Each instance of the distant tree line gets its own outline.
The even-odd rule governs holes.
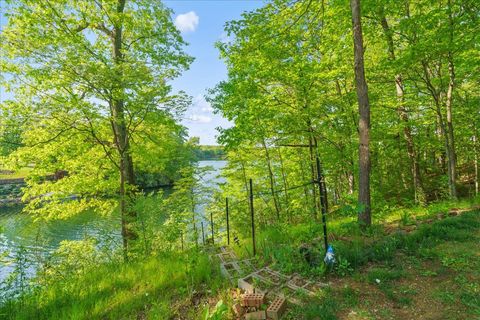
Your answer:
[[[196,159],[200,161],[205,160],[221,160],[225,159],[225,155],[226,155],[223,147],[222,146],[210,145],[201,145],[194,149],[194,154]]]

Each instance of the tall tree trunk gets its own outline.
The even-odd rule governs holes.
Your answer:
[[[304,159],[302,152],[302,151],[300,148],[296,149],[298,150],[299,159],[300,169],[302,180],[300,181],[305,181],[305,171],[303,159]],[[309,197],[310,199],[309,192],[307,185],[304,185],[303,189],[305,198],[305,208],[309,208],[310,202]]]
[[[440,132],[443,133],[444,140],[444,144],[447,155],[447,168],[448,182],[450,197],[456,199],[456,193],[455,180],[453,177],[454,171],[452,171],[451,161],[452,157],[450,138],[448,132],[447,134],[448,129],[442,114],[441,109],[441,103],[438,98],[437,100],[435,100],[437,116],[438,122],[439,122]]]
[[[445,129],[443,123],[443,115],[441,114],[441,110],[439,109],[438,102],[439,101],[435,100],[437,116],[436,119],[436,135],[439,142],[443,142],[444,145],[445,143],[445,138],[446,134]],[[440,151],[440,154],[439,154],[437,159],[442,173],[447,173],[446,156],[446,146],[445,149]]]
[[[118,83],[113,90],[113,98],[111,102],[112,122],[112,127],[115,139],[115,143],[119,154],[120,162],[119,170],[120,172],[120,205],[124,258],[128,261],[128,251],[129,241],[138,238],[133,225],[136,219],[136,213],[132,208],[133,193],[132,188],[135,184],[135,179],[132,158],[130,152],[129,136],[126,125],[124,105],[124,87],[122,83],[123,79],[122,69],[123,57],[122,48],[123,34],[122,36],[123,28],[121,24],[114,26],[113,37],[113,56],[117,74]],[[122,14],[125,7],[126,0],[119,0],[117,4],[117,13]]]
[[[249,196],[249,190],[248,179],[246,173],[245,165],[243,161],[241,161],[242,175],[243,173],[244,186],[247,199]]]
[[[454,133],[452,114],[453,92],[455,84],[455,75],[453,55],[452,51],[454,32],[454,25],[450,0],[448,2],[448,6],[449,34],[449,42],[448,61],[449,81],[446,98],[446,110],[447,130],[449,145],[448,143],[447,149],[449,177],[450,196],[455,199],[457,198],[456,181],[456,157]]]
[[[442,91],[436,90],[430,79],[430,71],[426,61],[422,61],[424,77],[425,83],[433,98],[437,115],[437,121],[439,129],[438,133],[443,136],[444,140],[445,150],[447,157],[447,169],[449,190],[451,198],[457,198],[456,187],[455,182],[456,184],[455,174],[456,176],[455,154],[454,147],[452,147],[452,142],[449,137],[454,135],[452,130],[449,134],[448,123],[449,116],[451,122],[451,114],[448,116],[448,104],[447,107],[447,125],[445,122],[442,112],[441,104],[443,100],[443,96]],[[450,72],[449,89],[450,94],[453,92],[454,78],[453,68]],[[447,101],[449,100],[447,91]],[[451,111],[451,104],[450,106],[450,113]],[[453,124],[452,129],[453,131]]]
[[[395,77],[395,85],[398,104],[397,110],[400,120],[404,123],[403,130],[407,148],[407,154],[410,161],[410,168],[412,173],[414,189],[415,202],[422,205],[425,204],[426,198],[425,193],[421,179],[420,170],[417,154],[413,138],[408,114],[406,109],[404,89],[403,81],[401,75],[397,74]],[[386,18],[383,7],[380,7],[380,22],[382,26],[387,44],[389,53],[390,60],[395,61],[396,59],[392,32]]]
[[[363,39],[361,23],[360,0],[351,0],[350,3],[351,4],[354,48],[354,66],[356,86],[357,96],[359,108],[359,174],[359,193],[358,200],[362,208],[358,215],[359,224],[364,228],[371,225],[370,180],[370,152],[369,148],[370,112],[367,83],[366,82],[364,68],[364,54]]]
[[[285,207],[288,212],[289,210],[289,206],[288,185],[287,176],[285,170],[283,159],[280,148],[278,148],[278,152],[280,165],[283,182],[285,199]],[[289,215],[289,220],[291,217],[289,213]]]
[[[320,206],[322,214],[322,220],[325,225],[326,223],[324,219],[328,211],[328,197],[325,179],[323,172],[319,153],[318,146],[317,138],[313,137],[315,152],[315,156],[316,172],[317,176],[316,178],[319,189]]]
[[[351,195],[354,193],[355,180],[353,172],[349,172],[351,171],[347,172],[348,186],[348,194]]]
[[[275,190],[275,179],[271,163],[271,159],[270,155],[265,139],[262,138],[262,145],[265,151],[265,154],[268,172],[269,176],[269,180],[271,193],[273,199],[277,217],[277,220],[280,221],[280,210],[281,212],[280,206]]]
[[[314,219],[317,219],[318,215],[319,210],[320,212],[319,204],[317,201],[317,197],[316,184],[312,182],[316,181],[316,168],[315,170],[316,163],[314,154],[314,150],[313,139],[311,135],[309,138],[309,147],[310,165],[310,169],[312,185],[312,193],[313,207],[312,205]],[[310,134],[312,134],[312,130],[313,129],[309,128],[310,132]]]
[[[348,194],[351,195],[354,193],[355,182],[354,175],[354,159],[349,154],[348,159],[348,164],[350,165],[350,169],[346,168],[345,173],[346,179],[347,177],[348,189]],[[338,79],[335,80],[337,95],[342,99],[343,99],[343,95],[341,89],[340,83],[339,83]],[[351,139],[352,133],[349,129],[349,143],[351,146]],[[343,106],[342,104],[342,112],[345,112]],[[355,128],[356,126],[356,122],[354,119],[353,123],[354,121]]]
[[[196,206],[195,197],[195,192],[193,188],[189,191],[191,192],[191,196],[192,214],[192,224],[194,233],[196,249],[198,249],[198,231],[196,223],[196,214],[195,210]]]

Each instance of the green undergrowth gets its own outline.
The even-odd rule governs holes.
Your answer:
[[[385,235],[377,241],[360,244],[356,247],[349,243],[336,242],[336,246],[339,259],[335,273],[324,273],[322,280],[331,282],[331,287],[318,293],[317,297],[310,298],[303,307],[291,309],[288,319],[401,319],[413,317],[435,319],[475,319],[480,318],[480,233],[480,211],[477,210],[420,225],[417,229],[408,233],[402,232]],[[294,262],[290,261],[276,261],[278,266]],[[349,268],[340,265],[350,259]],[[303,270],[304,266],[296,269]]]
[[[98,265],[79,276],[56,281],[50,285],[38,289],[16,300],[7,302],[0,310],[0,319],[160,319],[176,319],[181,318],[195,319],[204,309],[203,303],[208,295],[212,295],[222,287],[222,280],[216,267],[212,265],[206,255],[193,252],[182,254],[167,254],[145,260],[127,263]]]
[[[405,224],[397,209],[386,213],[379,213],[373,226],[366,231],[361,231],[352,217],[329,215],[328,224],[329,244],[333,245],[338,263],[334,271],[341,276],[350,274],[360,267],[370,262],[378,262],[392,260],[399,250],[409,253],[429,254],[429,248],[442,241],[459,241],[464,240],[469,236],[467,231],[477,229],[480,224],[475,215],[462,213],[460,217],[449,217],[448,212],[453,208],[468,208],[474,206],[479,202],[477,198],[469,201],[455,202],[447,201],[433,204],[428,207],[416,207],[409,210],[403,209],[403,215],[415,222]],[[289,224],[281,224],[264,229],[259,233],[257,244],[261,259],[263,264],[272,264],[277,268],[288,273],[297,272],[310,277],[316,277],[323,276],[328,270],[322,264],[324,253],[323,226],[318,222],[293,225]],[[306,246],[310,248],[310,265],[300,251],[301,246]],[[387,226],[395,220],[395,227],[387,231]],[[247,242],[246,247],[251,247]]]

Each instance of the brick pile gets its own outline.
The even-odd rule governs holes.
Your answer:
[[[276,297],[271,301],[267,301],[265,293],[244,293],[240,295],[233,293],[232,295],[235,301],[232,308],[237,320],[238,319],[245,320],[265,320],[269,319],[274,320],[280,320],[286,310],[286,299]]]

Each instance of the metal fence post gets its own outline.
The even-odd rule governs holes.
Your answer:
[[[211,224],[211,228],[212,240],[212,244],[214,244],[214,228],[213,215],[213,211],[210,212]]]
[[[316,150],[316,156],[317,178],[317,182],[319,190],[319,195],[321,207],[322,221],[323,225],[324,243],[325,249],[327,252],[328,246],[327,227],[326,220],[326,216],[328,208],[327,193],[323,174],[319,157],[318,150],[317,142],[316,138],[314,138]]]
[[[230,236],[229,219],[229,208],[228,197],[226,197],[226,216],[227,232],[227,245],[230,245]]]
[[[254,214],[253,195],[253,184],[252,179],[249,179],[250,189],[250,208],[251,216],[252,236],[252,240],[253,252],[253,256],[257,255],[256,254],[255,232]]]

